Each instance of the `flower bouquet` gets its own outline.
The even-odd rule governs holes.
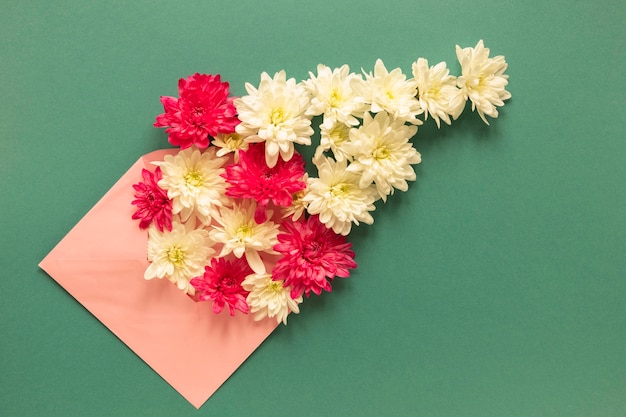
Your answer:
[[[389,71],[381,60],[376,61],[373,72],[354,73],[345,65],[335,69],[320,64],[307,80],[297,82],[282,70],[271,76],[263,72],[259,85],[245,84],[247,95],[231,98],[228,84],[218,75],[195,74],[178,81],[179,97],[160,97],[165,111],[156,117],[155,127],[165,128],[170,144],[178,148],[157,151],[141,157],[39,265],[195,406],[199,408],[280,323],[285,323],[307,297],[331,291],[334,278],[347,278],[357,265],[348,237],[354,225],[374,223],[372,214],[379,200],[385,202],[396,190],[405,191],[416,176],[413,166],[422,159],[410,140],[427,119],[450,124],[465,110],[467,100],[485,123],[498,116],[498,108],[509,98],[506,60],[502,56],[490,57],[481,40],[474,48],[456,48],[462,75],[452,76],[444,62],[432,66],[422,57],[412,64],[412,78],[397,68]],[[315,145],[309,166],[302,149]],[[316,129],[319,133],[319,143],[311,143]]]
[[[385,200],[397,189],[405,192],[416,177],[413,165],[421,162],[421,157],[410,141],[423,121],[418,116],[449,124],[460,116],[468,99],[486,124],[486,116],[498,117],[497,107],[510,97],[504,57],[490,57],[481,40],[475,48],[456,48],[463,74],[458,78],[450,75],[445,62],[429,67],[427,59],[419,58],[412,66],[412,78],[407,79],[399,67],[389,72],[382,61],[377,59],[373,73],[355,74],[345,65],[334,69],[320,64],[310,78],[298,83],[281,70],[272,77],[264,72],[258,87],[246,83],[247,95],[235,99],[229,95],[229,84],[216,75],[196,74],[179,80],[179,97],[160,97],[165,111],[156,118],[155,126],[165,128],[169,142],[182,150],[154,163],[155,171],[143,170],[143,182],[134,185],[136,211],[133,215],[142,229],[148,229],[148,258],[151,263],[144,275],[146,279],[167,278],[196,301],[210,301],[216,315],[227,307],[230,315],[252,313],[257,321],[269,317],[286,324],[289,312],[298,313],[303,297],[331,290],[334,277],[346,278],[357,265],[346,237],[354,224],[372,224],[376,200]],[[320,138],[312,162],[318,176],[309,176],[295,145],[311,146],[312,118],[321,115]]]

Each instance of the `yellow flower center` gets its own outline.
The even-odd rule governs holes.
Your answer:
[[[386,96],[391,100],[393,100],[395,97],[392,91],[386,91]]]
[[[390,155],[390,153],[387,149],[387,148],[383,146],[376,149],[373,153],[373,158],[377,160],[387,159]]]
[[[330,193],[332,197],[342,197],[349,193],[350,189],[350,185],[345,183],[341,183],[335,185],[330,188]]]
[[[225,137],[225,142],[228,148],[232,151],[236,150],[240,148],[243,142],[243,138],[238,134],[234,133],[230,134]]]
[[[283,122],[284,122],[285,118],[284,110],[281,108],[277,108],[272,111],[270,118],[270,122],[275,125],[277,125]]]
[[[252,229],[248,224],[244,224],[239,226],[239,227],[235,232],[236,237],[239,243],[244,243],[245,239],[249,238],[252,234]]]
[[[440,96],[441,85],[437,84],[432,86],[431,87],[424,96],[437,100],[441,97]]]
[[[349,136],[348,131],[348,130],[343,128],[339,126],[336,126],[330,131],[329,136],[335,145],[338,145],[342,143],[347,140]]]
[[[488,83],[487,82],[487,76],[481,72],[478,77],[474,79],[472,83],[471,88],[480,92],[484,90]]]
[[[329,103],[332,108],[337,107],[337,106],[341,100],[341,97],[337,89],[334,89],[331,95],[330,96]]]
[[[297,204],[301,203],[302,198],[306,195],[306,190],[302,190],[292,194],[292,204]]]
[[[194,187],[198,187],[202,186],[203,182],[203,179],[201,174],[197,171],[192,171],[187,173],[183,176],[185,183],[189,186]]]
[[[185,254],[183,250],[178,246],[173,246],[168,249],[167,253],[167,257],[170,262],[178,267],[182,266],[183,262],[184,262]]]
[[[268,282],[267,289],[268,291],[274,293],[278,293],[282,292],[284,288],[283,285],[283,281],[277,281],[271,280]]]

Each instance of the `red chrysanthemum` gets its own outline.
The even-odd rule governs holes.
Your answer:
[[[355,255],[351,249],[351,243],[346,242],[346,237],[335,233],[319,221],[318,216],[310,216],[307,221],[289,222],[284,222],[283,226],[287,229],[287,233],[278,234],[279,243],[273,248],[282,255],[272,271],[272,278],[278,280],[284,280],[284,286],[292,286],[291,297],[295,299],[304,293],[308,297],[311,291],[319,296],[323,290],[332,291],[331,283],[335,276],[346,278],[350,275],[349,269],[356,268]]]
[[[179,146],[184,149],[194,145],[200,148],[205,148],[209,146],[209,137],[215,136],[219,133],[232,133],[239,122],[233,102],[234,98],[229,97],[229,83],[220,81],[220,75],[197,74],[179,80],[179,98],[162,95],[161,99],[165,112],[156,117],[155,127],[167,127],[168,141],[175,146]]]
[[[305,169],[305,162],[301,155],[295,152],[289,162],[279,158],[275,166],[271,168],[267,166],[265,158],[265,143],[251,144],[247,151],[239,151],[239,162],[226,167],[226,172],[222,175],[229,184],[226,190],[226,196],[238,198],[248,198],[256,200],[258,204],[255,214],[255,221],[260,224],[266,221],[266,207],[271,200],[276,206],[289,207],[292,203],[292,195],[306,188],[306,183],[304,179]]]
[[[196,289],[195,299],[199,301],[206,301],[211,300],[214,313],[219,314],[227,305],[231,316],[235,314],[236,309],[246,314],[250,311],[245,299],[250,292],[245,291],[241,285],[244,279],[253,272],[244,258],[240,258],[236,259],[232,262],[224,258],[212,258],[210,265],[205,267],[205,271],[202,276],[191,279],[190,283]]]
[[[162,174],[159,166],[153,173],[146,169],[142,169],[143,182],[132,185],[135,191],[133,205],[137,206],[137,210],[132,216],[133,219],[140,219],[139,228],[146,229],[153,223],[162,233],[165,229],[172,231],[172,202],[168,197],[167,192],[159,187],[157,183],[162,179]]]

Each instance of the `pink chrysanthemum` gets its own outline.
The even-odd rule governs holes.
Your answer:
[[[296,152],[288,162],[279,158],[275,166],[271,168],[266,164],[265,155],[265,144],[251,144],[247,151],[240,151],[239,162],[226,167],[226,172],[222,175],[229,184],[226,191],[227,196],[238,198],[248,198],[256,200],[258,204],[255,214],[255,221],[260,224],[266,221],[266,207],[271,200],[276,206],[289,207],[292,203],[292,195],[306,188],[305,173],[305,163],[301,155]]]
[[[249,292],[243,289],[242,283],[245,278],[253,272],[244,258],[236,259],[232,262],[223,258],[212,258],[210,265],[205,267],[205,271],[202,276],[191,279],[190,283],[196,289],[195,298],[199,301],[212,301],[213,312],[219,314],[226,305],[231,316],[235,315],[235,310],[238,310],[245,314],[249,313],[249,308],[246,302],[246,298]]]
[[[175,146],[179,146],[184,149],[194,145],[200,148],[206,148],[209,144],[209,136],[215,136],[219,133],[232,133],[239,122],[233,102],[234,98],[229,97],[229,83],[220,81],[220,75],[195,74],[179,81],[179,98],[164,96],[160,98],[166,112],[156,117],[155,127],[167,127],[168,141]]]
[[[139,227],[146,230],[153,222],[161,233],[165,229],[172,231],[172,202],[168,197],[167,192],[157,185],[158,181],[162,179],[162,173],[160,167],[157,167],[154,173],[146,169],[142,169],[143,182],[132,185],[136,192],[132,204],[137,206],[137,210],[132,216],[133,219],[140,219]]]
[[[356,268],[355,255],[351,249],[351,243],[346,242],[345,236],[337,234],[319,221],[318,216],[311,216],[305,221],[282,223],[288,232],[278,235],[279,244],[275,245],[273,249],[282,254],[272,272],[272,278],[278,280],[284,280],[285,286],[292,286],[291,297],[295,299],[304,293],[308,297],[311,291],[317,295],[321,294],[322,290],[332,291],[331,282],[336,276],[345,278],[350,276],[349,269]]]

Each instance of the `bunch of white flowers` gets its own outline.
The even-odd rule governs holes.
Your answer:
[[[355,74],[346,65],[333,69],[320,63],[316,74],[310,73],[310,78],[299,83],[287,78],[284,70],[272,77],[263,72],[258,89],[246,83],[247,95],[234,101],[241,123],[236,127],[244,142],[266,142],[266,162],[272,167],[279,157],[288,160],[294,152],[293,143],[311,145],[311,117],[322,115],[323,121],[319,127],[321,138],[313,161],[320,176],[308,178],[308,188],[299,198],[311,215],[318,214],[322,222],[337,233],[347,236],[353,224],[374,222],[370,212],[375,209],[374,202],[380,199],[384,200],[397,189],[407,191],[407,181],[415,181],[413,165],[421,162],[421,156],[409,141],[423,122],[418,116],[433,118],[439,128],[441,120],[449,125],[461,115],[468,99],[483,121],[488,124],[485,116],[498,117],[497,108],[512,96],[505,88],[508,83],[507,65],[503,56],[490,57],[481,39],[474,48],[455,48],[463,75],[457,77],[450,75],[445,61],[429,67],[427,59],[420,58],[412,64],[412,78],[408,78],[399,67],[388,71],[381,59],[376,61],[373,73]]]

